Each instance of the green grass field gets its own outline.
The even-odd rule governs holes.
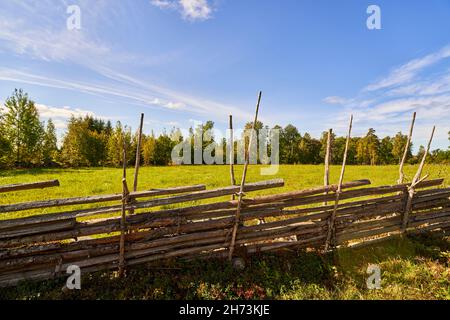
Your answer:
[[[439,235],[400,237],[374,245],[356,249],[341,249],[333,256],[303,251],[293,251],[275,255],[269,254],[253,257],[247,261],[247,268],[242,272],[235,272],[225,261],[189,262],[172,261],[158,268],[133,268],[124,279],[119,279],[111,272],[83,276],[81,291],[62,291],[65,279],[36,283],[24,283],[15,288],[0,289],[0,299],[37,299],[41,298],[72,299],[260,299],[268,298],[273,299],[450,299],[450,244],[448,238]],[[59,179],[61,186],[49,189],[0,194],[0,204],[55,198],[114,193],[121,191],[121,169],[97,168],[93,169],[47,169],[0,171],[0,185],[54,179]],[[183,166],[179,167],[141,167],[139,178],[139,190],[205,183],[208,189],[230,185],[229,166]],[[284,178],[285,187],[256,192],[251,195],[279,192],[317,186],[323,184],[323,165],[282,165],[276,176],[260,176],[260,166],[250,166],[247,182],[278,178]],[[398,177],[398,166],[347,166],[345,180],[370,179],[373,185],[384,185],[395,184]],[[369,264],[379,264],[382,275],[382,289],[369,291],[366,286],[366,269]],[[423,174],[429,174],[429,179],[438,177],[445,178],[445,185],[449,186],[450,174],[448,166],[426,165]],[[38,210],[25,213],[2,214],[0,219],[5,219],[36,214]],[[337,183],[340,167],[335,165],[331,169],[331,183]],[[410,180],[418,166],[407,166],[404,171]],[[133,169],[127,171],[129,179],[127,184],[132,185]],[[242,166],[236,166],[236,177],[239,182]],[[44,212],[58,211],[52,209]]]

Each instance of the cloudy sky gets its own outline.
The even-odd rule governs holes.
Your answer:
[[[414,145],[425,144],[434,123],[437,127],[433,148],[447,148],[450,125],[450,7],[449,0],[407,1],[379,1],[347,0],[338,1],[272,0],[43,0],[36,1],[2,0],[0,4],[0,104],[17,88],[23,88],[37,104],[43,119],[53,118],[62,135],[68,117],[87,113],[136,127],[141,111],[146,115],[145,132],[169,130],[174,126],[186,129],[194,123],[212,119],[220,129],[226,128],[228,114],[233,114],[237,126],[251,120],[258,89],[263,91],[260,119],[269,125],[293,123],[303,134],[306,130],[316,136],[330,127],[344,136],[349,115],[355,114],[354,135],[362,135],[372,126],[381,137],[407,131],[412,112],[417,111]],[[381,10],[381,30],[369,30],[366,25],[367,6],[377,4]],[[68,30],[67,22],[74,11],[67,11],[70,5],[78,5],[81,13],[81,29]]]

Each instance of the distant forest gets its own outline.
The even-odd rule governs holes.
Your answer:
[[[114,126],[109,122],[87,115],[83,117],[72,117],[68,120],[66,132],[59,147],[58,146],[55,126],[51,119],[45,122],[41,121],[35,103],[21,90],[17,90],[5,101],[4,108],[0,110],[0,169],[15,168],[42,167],[88,167],[107,166],[118,167],[122,165],[122,152],[124,143],[127,149],[127,164],[134,165],[137,146],[137,134],[133,133],[130,127],[123,126],[119,120]],[[395,136],[379,138],[371,127],[365,136],[350,138],[347,164],[370,165],[399,164],[408,137],[399,131]],[[289,124],[285,127],[274,126],[280,130],[279,151],[280,164],[316,164],[323,163],[326,149],[327,131],[318,140],[306,132],[302,134],[294,125]],[[173,128],[169,133],[165,132],[159,135],[151,134],[142,136],[141,160],[143,165],[170,165],[172,148],[183,141],[192,142],[196,136],[214,128],[214,122],[208,120],[206,123],[190,129],[188,137],[182,137],[180,129]],[[332,156],[331,164],[341,164],[346,138],[333,135],[331,152]],[[434,149],[428,158],[428,162],[450,164],[450,147],[446,150]],[[410,146],[407,159],[408,163],[417,163],[426,149],[421,145],[417,154],[412,154]],[[213,136],[212,141],[204,142],[202,150],[215,141]],[[263,123],[259,122],[256,129],[267,128]],[[217,141],[225,151],[226,141]],[[248,123],[245,128],[251,128],[252,124]]]

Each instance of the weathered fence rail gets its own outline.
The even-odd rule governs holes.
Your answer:
[[[34,189],[40,189],[52,187],[59,186],[59,181],[57,180],[50,180],[52,181],[48,181],[29,183],[15,184],[0,186],[0,193],[12,192],[17,191],[27,190]]]
[[[309,189],[241,199],[198,204],[199,200],[212,199],[239,193],[241,186],[232,186],[206,191],[204,185],[188,186],[129,193],[128,201],[123,203],[126,211],[122,258],[126,266],[153,262],[173,258],[191,258],[229,257],[231,245],[239,255],[243,250],[247,254],[291,248],[311,247],[323,250],[327,241],[330,216],[334,215],[335,242],[337,246],[375,241],[391,236],[402,231],[405,210],[410,202],[407,231],[414,232],[450,229],[450,188],[442,187],[443,179],[419,181],[414,186],[415,192],[411,202],[409,184],[375,187],[368,187],[370,180],[361,180]],[[47,279],[64,275],[68,266],[77,265],[85,272],[118,268],[121,260],[121,233],[123,229],[122,218],[116,214],[122,211],[122,204],[96,208],[35,215],[23,218],[0,220],[0,286],[12,286],[22,280]],[[70,206],[123,200],[122,194],[108,195],[38,201],[0,206],[0,217],[8,212],[64,206]],[[244,184],[243,191],[248,192],[284,186],[283,179]],[[236,211],[240,204],[239,224],[236,230]],[[40,187],[51,185],[35,183],[28,186]],[[336,194],[339,190],[339,200],[336,204]],[[161,207],[176,205],[176,209]],[[9,190],[1,186],[0,190]]]

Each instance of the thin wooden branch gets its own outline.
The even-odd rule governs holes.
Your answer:
[[[244,189],[246,176],[249,163],[249,156],[251,145],[252,145],[254,132],[256,128],[258,115],[262,92],[260,91],[258,95],[257,103],[256,105],[255,116],[250,137],[248,147],[246,151],[246,156],[240,188],[238,195],[238,201],[236,214],[234,228],[233,226],[231,242],[229,250],[229,260],[231,261],[233,256],[236,237],[237,230],[239,226],[242,200],[244,193]]]
[[[122,276],[124,275],[125,261],[124,256],[125,258],[125,246],[126,224],[126,205],[129,200],[128,196],[129,192],[126,180],[126,169],[127,165],[126,154],[126,145],[124,139],[123,152],[123,166],[122,189],[122,211],[120,225],[120,237],[119,260],[119,275]]]
[[[325,157],[325,161],[324,182],[324,186],[328,186],[329,184],[329,168],[331,149],[331,145],[332,129],[330,129],[328,130],[327,141],[326,152]],[[323,205],[326,206],[328,202],[324,202]],[[325,194],[328,194],[328,192],[325,192]]]
[[[138,181],[138,175],[140,164],[141,151],[142,137],[143,126],[144,118],[144,113],[141,113],[140,124],[138,133],[138,137],[136,155],[135,169],[134,176],[133,191],[135,192],[137,191]]]
[[[408,226],[409,220],[409,216],[411,212],[414,194],[415,194],[415,186],[419,184],[420,183],[420,179],[427,155],[429,152],[434,134],[435,130],[435,126],[433,126],[433,127],[430,138],[428,142],[428,144],[418,169],[412,181],[408,191],[408,197],[407,199],[403,216],[402,227],[402,232],[405,232]]]
[[[234,171],[234,139],[233,128],[232,115],[229,115],[229,120],[230,138],[229,147],[230,153],[229,157],[230,167],[230,173],[231,185],[236,185],[236,183]],[[233,194],[231,199],[235,201],[235,195]]]
[[[9,192],[26,190],[35,189],[40,189],[58,186],[60,186],[60,184],[58,180],[49,180],[51,181],[46,181],[29,183],[13,184],[0,186],[0,193],[4,193]]]
[[[416,112],[414,112],[413,115],[412,121],[410,127],[409,132],[402,159],[401,160],[399,168],[399,178],[397,182],[398,184],[402,184],[404,179],[404,174],[403,170],[404,164],[406,160],[408,153],[409,148],[411,141],[414,125],[416,117]]]
[[[347,157],[348,150],[350,141],[351,131],[352,127],[353,115],[351,115],[344,153],[340,176],[339,180],[338,187],[336,194],[335,202],[333,211],[329,219],[328,227],[327,236],[325,244],[325,251],[328,251],[330,245],[330,241],[333,240],[333,248],[336,244],[335,237],[335,227],[334,225],[336,217],[336,213],[339,202],[344,176]]]

